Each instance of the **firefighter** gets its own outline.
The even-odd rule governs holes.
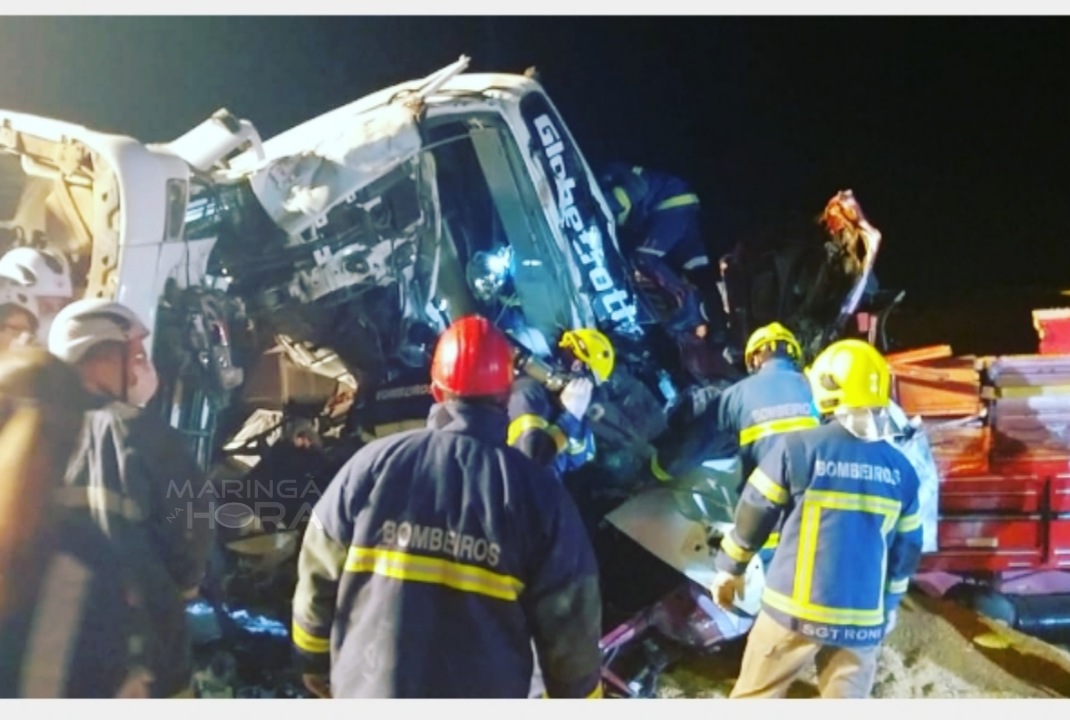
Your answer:
[[[186,601],[197,597],[212,546],[211,500],[218,497],[185,448],[183,437],[155,413],[142,410],[156,390],[156,373],[143,343],[150,331],[127,306],[102,299],[86,299],[73,302],[58,313],[49,333],[49,352],[73,367],[94,399],[86,417],[79,446],[66,470],[65,485],[57,494],[57,501],[86,522],[95,523],[109,536],[151,614],[147,653],[149,669],[154,677],[153,692],[157,697],[192,696],[191,650],[185,615]]]
[[[16,285],[34,299],[38,324],[37,337],[41,345],[47,345],[49,328],[54,317],[64,306],[71,302],[74,293],[69,262],[62,253],[29,247],[17,247],[0,256],[0,278]]]
[[[12,347],[24,346],[36,344],[38,325],[35,301],[22,288],[10,282],[0,279],[0,351],[6,350]]]
[[[668,323],[677,332],[689,327],[690,331],[701,336],[707,334],[710,341],[718,345],[724,345],[726,324],[716,271],[710,260],[701,232],[699,198],[685,181],[670,174],[616,162],[608,165],[600,178],[600,183],[621,233],[621,242],[636,268],[675,299],[679,307]]]
[[[556,396],[540,382],[523,374],[515,381],[509,402],[510,421],[507,439],[508,444],[518,448],[539,464],[551,466],[559,478],[595,458],[595,439],[586,414],[591,402],[594,386],[608,380],[614,368],[615,351],[608,337],[596,329],[582,328],[564,332],[559,343],[566,365],[574,376]]]
[[[377,438],[401,431],[425,427],[429,411],[434,403],[428,379],[427,365],[418,368],[403,367],[384,372],[380,376],[362,377],[357,389],[357,397],[350,411],[349,422],[353,424],[364,441]]]
[[[549,697],[600,697],[601,603],[594,555],[573,502],[549,472],[506,444],[507,401],[514,377],[513,349],[506,337],[481,316],[466,316],[453,323],[439,338],[432,361],[431,382],[436,402],[425,429],[397,432],[363,446],[332,481],[316,505],[304,537],[293,604],[293,641],[309,690],[320,697],[521,698],[528,695],[537,661]]]
[[[747,478],[777,437],[784,433],[815,427],[820,423],[809,383],[800,366],[802,350],[793,333],[778,322],[773,322],[753,332],[745,345],[744,360],[749,375],[718,394],[700,390],[698,411],[692,410],[694,421],[687,422],[690,432],[680,432],[675,427],[656,442],[657,451],[652,460],[651,470],[658,480],[667,480],[694,467],[706,457],[710,448],[715,446],[738,451],[743,480]]]
[[[887,440],[890,373],[886,360],[867,342],[852,339],[835,342],[817,357],[807,372],[818,408],[832,420],[818,427],[780,436],[750,476],[736,511],[734,528],[725,536],[714,562],[718,571],[710,588],[717,603],[727,609],[742,592],[744,569],[783,516],[781,540],[766,575],[761,607],[748,638],[739,675],[730,698],[783,697],[792,681],[814,660],[821,697],[865,698],[871,693],[880,644],[895,624],[896,610],[920,559],[922,535],[918,495],[919,479],[909,461]]]
[[[95,526],[70,522],[52,503],[52,492],[61,484],[65,463],[75,449],[88,399],[75,372],[42,349],[21,348],[0,354],[0,457],[4,457],[4,476],[0,486],[0,697],[79,698],[147,697],[152,676],[137,663],[136,646],[139,626],[123,572],[107,537]]]

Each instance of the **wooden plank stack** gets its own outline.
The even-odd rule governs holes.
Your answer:
[[[990,430],[985,420],[986,410],[981,390],[981,374],[977,359],[972,356],[953,357],[950,345],[937,345],[886,355],[893,374],[893,396],[909,417],[920,416],[930,440],[934,456],[943,478],[987,472],[991,441]]]
[[[993,435],[992,461],[997,466],[1033,474],[1047,474],[1070,471],[1070,355],[1037,355],[1000,356],[985,361],[988,383],[983,393],[988,404]]]
[[[1023,569],[1070,568],[1070,310],[1035,311],[1033,320],[1040,337],[1039,354],[986,357],[953,357],[949,346],[940,345],[887,355],[893,373],[895,398],[910,416],[920,415],[927,429],[940,472],[938,550],[924,557],[921,569],[962,573],[999,572]]]

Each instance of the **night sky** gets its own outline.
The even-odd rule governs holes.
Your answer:
[[[918,294],[972,286],[1006,287],[1032,283],[1070,288],[1070,125],[1066,63],[1070,24],[1065,18],[739,17],[358,17],[0,18],[0,107],[49,115],[158,142],[175,138],[222,106],[255,122],[264,137],[386,85],[422,76],[468,53],[474,71],[522,71],[532,64],[592,163],[618,158],[676,172],[692,181],[703,201],[707,232],[715,249],[798,216],[815,215],[838,189],[851,188],[886,239],[877,268],[882,284]]]

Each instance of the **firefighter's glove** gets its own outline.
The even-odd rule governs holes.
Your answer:
[[[579,420],[583,419],[591,402],[593,390],[593,381],[588,378],[578,378],[570,381],[561,392],[560,401],[565,410]]]
[[[742,598],[745,581],[744,575],[734,575],[725,571],[719,571],[715,576],[710,587],[713,598],[718,605],[726,610],[732,608],[737,597]]]
[[[885,631],[885,636],[891,633],[896,626],[897,622],[897,610],[892,610],[886,613]]]

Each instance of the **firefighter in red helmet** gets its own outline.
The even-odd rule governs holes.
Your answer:
[[[514,375],[512,347],[504,335],[482,316],[457,319],[439,338],[432,361],[431,384],[435,400],[426,429],[406,430],[370,442],[350,459],[317,502],[303,542],[293,606],[293,641],[304,668],[306,687],[321,697],[491,698],[528,696],[536,666],[550,697],[601,697],[600,668],[601,600],[593,551],[574,503],[552,474],[506,444],[508,398]]]

